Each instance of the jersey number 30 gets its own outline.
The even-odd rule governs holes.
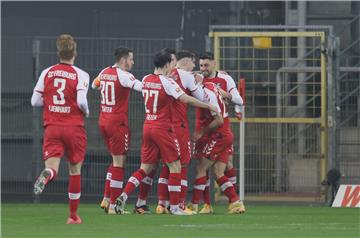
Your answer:
[[[110,81],[101,81],[100,86],[101,84],[101,104],[106,105],[112,106],[115,105],[115,86],[114,82]]]

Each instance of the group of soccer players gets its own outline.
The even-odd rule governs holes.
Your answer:
[[[153,59],[155,69],[152,74],[147,75],[140,81],[129,72],[134,64],[134,56],[132,51],[125,47],[115,49],[115,64],[102,70],[92,83],[92,88],[98,90],[101,96],[99,128],[112,159],[107,172],[104,195],[101,206],[109,214],[126,214],[124,207],[130,194],[139,186],[139,194],[134,211],[141,214],[151,213],[146,201],[158,168],[162,165],[158,183],[158,203],[156,214],[190,215],[214,213],[210,203],[209,178],[209,170],[212,169],[218,185],[229,200],[229,213],[238,214],[245,212],[245,206],[236,193],[236,172],[232,164],[233,140],[228,114],[227,103],[231,101],[235,106],[236,113],[240,115],[243,102],[233,79],[224,72],[217,72],[213,55],[208,52],[201,55],[199,62],[201,74],[192,73],[195,66],[195,55],[188,51],[175,52],[169,49],[164,49],[156,53]],[[84,127],[84,118],[90,115],[86,96],[89,85],[89,74],[73,65],[77,54],[75,41],[71,35],[60,35],[56,41],[60,63],[49,67],[42,72],[36,85],[31,100],[32,105],[43,107],[44,134],[43,153],[45,168],[38,177],[34,185],[34,194],[40,194],[48,183],[53,180],[58,172],[61,157],[66,153],[69,164],[69,185],[68,189],[70,214],[66,223],[71,224],[79,224],[83,222],[77,212],[81,193],[81,169],[86,149],[86,133]],[[145,117],[141,150],[141,164],[139,169],[133,173],[124,187],[124,165],[129,147],[131,135],[128,122],[128,102],[131,89],[142,93],[145,107]],[[196,160],[196,174],[191,202],[186,207],[186,197],[188,184],[186,171],[192,157]],[[197,107],[195,133],[190,137],[187,104]],[[205,203],[202,209],[197,208],[202,199]]]

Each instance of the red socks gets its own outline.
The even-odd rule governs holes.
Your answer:
[[[168,180],[169,176],[169,169],[165,164],[162,168],[160,175],[159,175],[157,192],[158,194],[158,199],[164,201],[169,200]]]
[[[237,176],[236,178],[237,175],[237,172],[235,168],[234,167],[230,169],[225,171],[225,176],[227,176],[229,180],[233,185],[236,192],[237,187],[236,189]]]
[[[206,180],[205,188],[203,193],[204,199],[204,203],[209,205],[211,204],[210,189],[210,179],[208,175],[206,176],[207,182]]]
[[[170,202],[170,206],[178,206],[179,202],[179,198],[181,190],[181,174],[179,173],[170,173],[169,175],[168,184],[169,198]]]
[[[76,217],[78,207],[80,202],[81,190],[81,175],[70,175],[69,183],[68,188],[69,203],[70,217],[74,219],[77,219],[77,215]]]
[[[153,182],[153,177],[154,177],[156,173],[156,169],[155,169],[151,171],[149,175],[148,175],[141,181],[139,189],[139,196],[138,198],[142,200],[146,200],[149,192],[151,189]]]
[[[104,190],[104,196],[102,197],[106,198],[109,198],[110,196],[110,183],[112,175],[111,173],[112,165],[112,163],[108,168],[106,176],[106,178]]]
[[[225,175],[221,177],[216,180],[220,188],[223,192],[228,198],[230,203],[234,202],[238,200],[240,200],[239,199],[238,195],[237,195],[233,185],[232,184]]]
[[[122,167],[112,167],[111,169],[111,173],[110,188],[110,204],[115,204],[116,198],[121,194],[123,186],[123,183],[124,171]]]
[[[201,200],[202,195],[205,189],[205,185],[207,181],[207,179],[206,175],[195,180],[195,182],[193,188],[193,193],[191,203],[194,204],[199,204]]]
[[[185,208],[186,197],[188,189],[187,172],[187,167],[182,167],[181,170],[181,191],[179,199],[180,204],[183,209]]]
[[[123,193],[126,193],[128,195],[132,193],[136,188],[137,187],[140,185],[141,181],[145,178],[146,174],[144,170],[140,169],[138,170],[132,174],[132,175],[129,179],[123,191]]]
[[[51,168],[46,168],[46,170],[50,172],[50,176],[46,179],[45,184],[45,185],[56,178],[57,174],[55,170]]]

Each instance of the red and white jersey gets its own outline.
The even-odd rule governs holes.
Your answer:
[[[216,72],[216,74],[214,78],[205,78],[203,79],[203,83],[210,82],[215,84],[219,87],[226,92],[231,93],[232,90],[237,90],[236,85],[232,77],[231,76],[220,72]],[[226,116],[228,116],[228,107],[226,110]]]
[[[119,68],[114,66],[110,66],[102,70],[99,75],[101,94],[100,115],[99,120],[103,122],[107,120],[117,120],[122,121],[128,123],[128,103],[130,91],[134,86],[137,80],[135,78],[132,74]]]
[[[218,127],[215,132],[226,133],[231,133],[230,124],[229,119],[227,113],[227,108],[218,90],[214,84],[204,83],[205,87],[204,88],[204,93],[205,93],[203,102],[210,104],[216,107],[220,113],[223,118],[224,122],[222,126]],[[196,111],[196,131],[197,131],[207,126],[214,120],[214,116],[217,114],[207,109],[197,108]]]
[[[44,102],[43,114],[44,126],[50,125],[73,126],[84,126],[84,116],[77,103],[77,90],[84,90],[87,92],[89,84],[89,74],[73,65],[62,63],[60,63],[43,70],[36,85],[34,91],[43,94],[43,104]]]
[[[180,69],[173,69],[170,75],[170,76],[180,87],[185,93],[189,95],[193,95],[195,97],[199,100],[202,101],[204,97],[204,91],[202,87],[198,86],[195,79],[194,75],[190,72]],[[175,126],[183,124],[187,127],[188,127],[188,123],[187,112],[188,105],[178,100],[175,100],[172,108],[173,112],[173,116],[172,120]]]
[[[145,107],[145,120],[144,124],[148,124],[160,126],[171,126],[172,124],[173,113],[172,109],[174,101],[180,97],[184,92],[176,82],[172,79],[168,77],[161,75],[150,74],[144,77],[142,81],[142,94],[144,99]]]

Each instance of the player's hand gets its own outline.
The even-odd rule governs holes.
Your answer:
[[[89,118],[90,113],[88,109],[84,114],[86,118]]]
[[[243,106],[241,105],[235,105],[234,110],[235,108],[235,113],[238,120],[242,120],[243,116]]]
[[[192,141],[195,142],[201,138],[204,134],[203,130],[199,130],[201,131],[195,131],[192,136]]]
[[[203,75],[199,74],[200,73],[195,73],[194,75],[196,84],[202,83],[203,81]]]
[[[96,77],[93,82],[92,84],[92,88],[95,89],[99,89],[100,91],[101,88],[100,81],[98,77]]]
[[[208,108],[209,110],[214,112],[218,114],[219,114],[218,110],[215,106],[208,104]]]

